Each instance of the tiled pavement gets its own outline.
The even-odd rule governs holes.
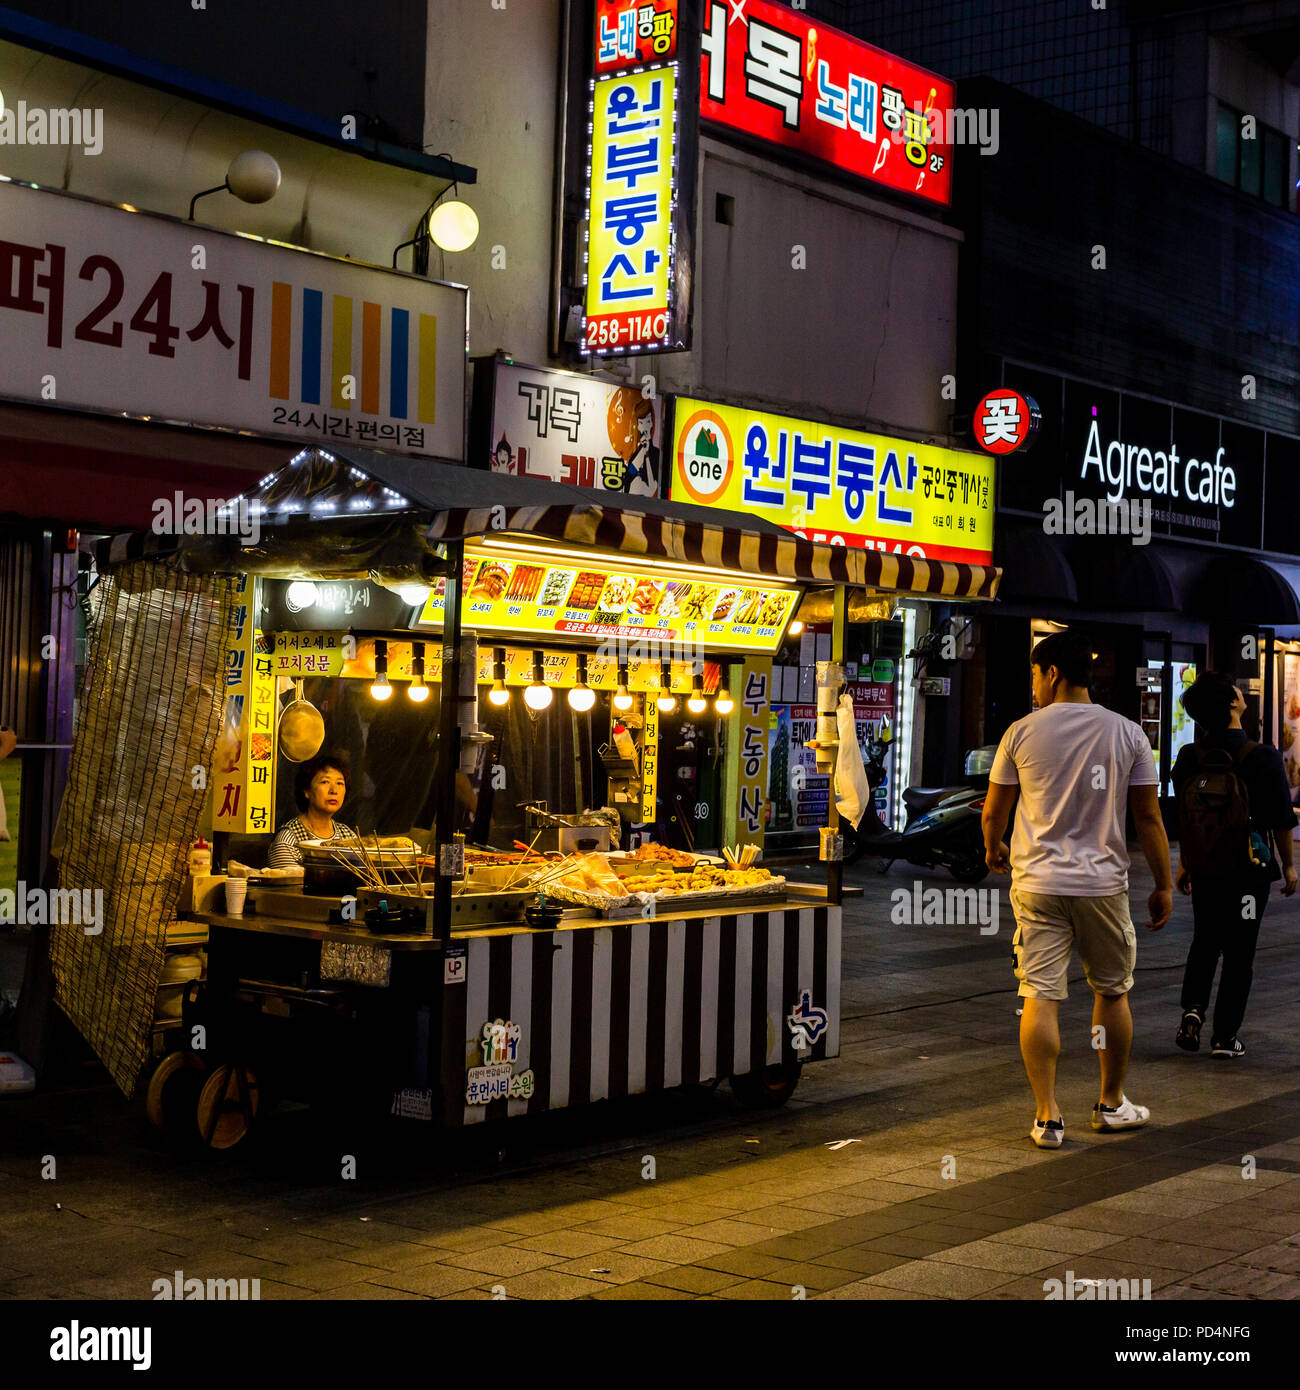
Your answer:
[[[1141,934],[1131,1095],[1153,1108],[1153,1124],[1131,1134],[1095,1136],[1086,1125],[1096,1086],[1083,984],[1063,1011],[1062,1089],[1068,1138],[1061,1152],[1039,1153],[1024,1137],[1033,1112],[1015,1044],[1015,996],[1008,986],[1010,918],[989,938],[968,927],[891,927],[887,893],[912,881],[901,869],[883,879],[859,868],[852,877],[868,891],[846,909],[844,1055],[807,1073],[786,1109],[759,1117],[738,1111],[724,1093],[690,1106],[634,1101],[608,1120],[597,1114],[546,1117],[553,1147],[486,1175],[482,1155],[450,1176],[420,1171],[328,1182],[318,1162],[303,1169],[239,1158],[183,1160],[142,1143],[137,1122],[111,1091],[53,1095],[0,1105],[0,1297],[151,1298],[153,1281],[181,1268],[187,1277],[260,1278],[262,1299],[529,1299],[1043,1299],[1046,1279],[1148,1279],[1154,1299],[1289,1299],[1300,1296],[1300,1060],[1293,1013],[1300,988],[1299,904],[1273,902],[1266,916],[1246,1037],[1250,1056],[1229,1064],[1174,1051],[1178,982],[1189,930],[1186,904],[1163,935]],[[38,1176],[43,1153],[58,1161],[55,1182]],[[642,1178],[645,1156],[653,1156],[656,1177]]]

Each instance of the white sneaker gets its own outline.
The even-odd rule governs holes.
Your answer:
[[[1099,1102],[1094,1108],[1092,1116],[1092,1128],[1096,1131],[1120,1130],[1139,1127],[1146,1124],[1150,1117],[1149,1108],[1135,1104],[1123,1096],[1119,1107],[1108,1107]]]
[[[1064,1130],[1063,1118],[1056,1121],[1044,1121],[1036,1119],[1030,1133],[1030,1137],[1039,1148],[1058,1148],[1063,1144]]]

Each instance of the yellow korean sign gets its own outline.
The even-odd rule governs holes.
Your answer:
[[[995,463],[989,456],[922,444],[761,412],[679,397],[675,403],[671,472],[672,499],[761,517],[813,541],[876,549],[920,558],[978,564],[992,564]]]
[[[770,745],[770,698],[773,662],[770,658],[750,657],[741,666],[732,668],[732,679],[740,678],[732,688],[736,705],[727,722],[726,794],[724,804],[724,838],[726,843],[754,843],[761,848],[765,837],[769,781],[768,764]]]
[[[673,257],[674,175],[677,156],[676,127],[677,67],[673,65],[596,80],[593,86],[589,166],[585,309],[581,352],[611,354],[637,348],[670,346],[673,323],[671,292]]]
[[[641,572],[594,557],[592,563],[549,564],[541,557],[519,560],[508,552],[467,551],[462,619],[467,629],[501,632],[516,638],[555,639],[675,645],[680,649],[699,645],[733,651],[774,652],[779,645],[799,594],[799,590],[723,579],[674,578],[671,571]],[[444,595],[434,591],[421,614],[420,626],[442,625]]]
[[[231,642],[226,653],[224,678],[226,693],[221,727],[214,752],[212,787],[213,830],[243,834],[260,833],[273,829],[274,782],[276,719],[275,682],[271,674],[269,645],[252,625],[249,578],[242,575],[229,580],[233,601]]]
[[[333,631],[295,631],[275,633],[271,658],[271,675],[298,680],[314,676],[338,676],[342,674],[346,659],[356,647],[350,633]]]

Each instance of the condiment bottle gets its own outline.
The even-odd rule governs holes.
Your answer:
[[[201,836],[190,849],[188,857],[188,867],[191,875],[210,874],[212,864],[211,849]]]

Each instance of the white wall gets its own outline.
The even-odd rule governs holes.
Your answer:
[[[954,369],[956,268],[959,234],[932,219],[704,139],[699,180],[694,351],[636,360],[636,373],[655,371],[662,389],[758,405],[924,438],[944,433],[950,404],[940,397],[940,378]],[[445,277],[470,286],[472,354],[505,350],[521,361],[548,364],[555,125],[561,5],[558,0],[506,0],[506,8],[431,0],[425,146],[476,166],[480,181],[464,194],[480,216],[480,239],[470,251],[445,258]],[[715,195],[722,192],[735,199],[735,226],[715,221]],[[793,246],[805,246],[807,269],[792,269]],[[493,268],[494,247],[504,252],[505,269]]]
[[[478,184],[461,192],[480,218],[479,238],[471,250],[444,257],[445,278],[471,286],[471,352],[476,355],[504,349],[523,361],[545,365],[548,359],[555,123],[561,5],[558,0],[505,0],[505,9],[494,9],[489,0],[430,0],[425,145],[428,153],[445,153],[478,169]],[[430,261],[431,274],[440,273],[436,250]],[[493,268],[494,255],[505,260],[504,268]]]
[[[707,139],[703,142],[694,349],[689,355],[665,355],[657,360],[666,389],[732,400],[926,437],[945,433],[951,404],[941,398],[941,377],[955,370],[955,300],[959,233],[927,217],[821,181]],[[733,199],[733,226],[717,221],[717,195]]]

